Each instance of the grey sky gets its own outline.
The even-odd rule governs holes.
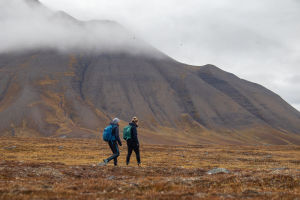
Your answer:
[[[53,10],[62,10],[81,20],[100,19],[108,19],[117,21],[157,48],[181,62],[197,65],[214,64],[223,69],[251,81],[259,83],[277,93],[300,111],[300,4],[300,0],[249,0],[245,1],[237,0],[154,0],[150,1],[140,0],[39,0]]]

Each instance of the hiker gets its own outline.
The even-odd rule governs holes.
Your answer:
[[[136,155],[136,159],[139,167],[141,163],[140,159],[139,142],[137,135],[138,135],[137,131],[138,123],[138,119],[137,117],[133,117],[131,123],[128,124],[130,125],[124,128],[123,137],[127,142],[128,152],[126,160],[126,164],[129,165],[130,159],[132,152],[133,151],[134,151]]]
[[[122,145],[119,135],[119,124],[120,120],[118,118],[114,118],[113,120],[108,127],[105,128],[103,134],[103,140],[107,142],[108,142],[110,148],[113,153],[113,155],[108,158],[103,160],[103,163],[98,164],[101,166],[105,166],[109,162],[112,160],[114,160],[114,166],[117,166],[117,159],[119,156],[120,155],[118,145],[118,143],[121,147]]]

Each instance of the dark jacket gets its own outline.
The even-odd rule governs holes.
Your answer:
[[[116,141],[117,141],[120,146],[122,146],[122,145],[119,135],[119,126],[115,124],[111,123],[111,124],[113,127],[112,131],[112,135],[114,136]]]
[[[138,127],[135,123],[132,122],[128,124],[132,127],[131,130],[131,137],[130,141],[131,140],[130,142],[133,144],[139,145],[138,135],[137,131],[137,127]]]

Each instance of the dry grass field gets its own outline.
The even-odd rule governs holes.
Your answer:
[[[142,167],[137,167],[134,155],[129,166],[125,166],[126,144],[121,147],[121,154],[118,167],[114,167],[112,163],[104,167],[100,167],[96,164],[111,154],[107,145],[100,140],[82,139],[25,138],[0,138],[0,199],[142,199],[270,199],[300,199],[300,146],[227,146],[209,145],[185,146],[141,145]],[[226,168],[230,173],[210,174],[206,172],[214,168]]]

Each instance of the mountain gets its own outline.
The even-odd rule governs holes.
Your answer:
[[[198,66],[190,66],[176,61],[135,36],[118,23],[106,20],[98,21],[80,21],[63,12],[54,12],[49,10],[36,0],[25,0],[25,8],[40,13],[40,8],[45,9],[47,14],[42,16],[42,20],[37,28],[42,35],[32,32],[34,36],[31,42],[23,42],[20,48],[15,48],[15,41],[5,44],[8,50],[0,52],[0,135],[5,136],[85,137],[96,137],[113,117],[120,117],[122,126],[135,115],[140,118],[140,133],[143,141],[149,143],[178,144],[188,143],[192,144],[205,143],[234,144],[300,144],[300,113],[292,107],[276,94],[260,85],[241,79],[212,65]],[[54,27],[53,31],[47,27]]]

